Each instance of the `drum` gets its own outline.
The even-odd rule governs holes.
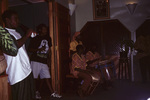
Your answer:
[[[87,70],[87,72],[91,75],[92,79],[91,85],[89,86],[86,92],[88,92],[85,94],[91,95],[94,91],[98,85],[100,81],[101,78],[100,77],[97,73],[94,72],[96,71]]]
[[[113,67],[115,66],[112,66],[111,62],[108,62],[104,64],[100,64],[99,66],[103,79],[108,80],[113,80],[114,78]]]
[[[91,76],[93,81],[99,81],[100,80],[100,76],[95,72],[97,71],[91,70],[87,70],[87,71]]]

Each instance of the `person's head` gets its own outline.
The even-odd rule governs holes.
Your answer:
[[[81,35],[78,35],[76,38],[77,41],[80,41],[81,39]]]
[[[38,32],[40,36],[43,36],[47,34],[48,33],[48,29],[46,25],[45,24],[41,24],[37,26],[37,34]]]
[[[90,50],[93,52],[95,52],[97,49],[96,45],[93,45]]]
[[[12,10],[8,10],[4,11],[4,13],[2,15],[2,19],[5,24],[6,27],[9,28],[16,29],[19,25],[19,20],[17,12],[16,12]]]
[[[84,47],[81,45],[77,45],[76,48],[78,54],[80,54],[84,53]]]
[[[75,32],[72,38],[72,41],[76,40],[78,40],[76,41],[81,40],[80,36],[81,37],[80,35],[79,37],[80,33],[81,32]]]

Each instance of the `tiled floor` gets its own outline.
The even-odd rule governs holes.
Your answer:
[[[80,97],[74,92],[68,89],[66,89],[66,92],[62,94],[63,96],[60,100],[147,100],[148,97],[150,97],[150,82],[148,83],[143,84],[139,82],[132,82],[128,80],[115,80],[113,84],[113,88],[112,88],[108,90],[101,89],[103,88],[99,86],[98,86],[92,95],[82,98]],[[50,96],[47,90],[45,88],[45,91],[43,91],[42,96],[43,97],[42,100],[59,100],[59,99],[54,98],[50,98]]]

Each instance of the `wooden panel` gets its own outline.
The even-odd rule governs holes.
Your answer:
[[[122,41],[124,39],[130,39],[130,35],[131,35],[129,30],[128,30],[117,20],[112,21],[114,22],[109,22],[103,23],[103,27],[104,31],[103,33],[104,33],[103,37],[105,46],[105,51],[106,55],[115,55],[119,54],[120,50],[120,41]]]
[[[0,78],[0,100],[9,100],[9,96],[8,87],[8,76],[6,75],[1,75]],[[8,0],[0,0],[0,25],[4,25],[2,24],[2,20],[1,16],[4,11],[8,8]]]
[[[140,36],[141,35],[145,35],[145,36],[150,34],[150,27],[149,29],[150,23],[150,19],[148,19],[145,21],[144,22],[136,31],[136,38]]]
[[[96,45],[98,48],[98,52],[102,55],[103,59],[109,59],[111,58],[115,63],[116,72],[118,73],[118,65],[119,57],[120,47],[121,43],[120,42],[124,39],[130,39],[131,37],[131,33],[119,20],[115,19],[113,20],[99,21],[91,22],[87,22],[85,26],[81,29],[81,34],[83,43],[87,50],[88,49],[93,45]]]
[[[8,81],[7,77],[8,79],[7,75],[3,75],[1,76],[0,77],[0,100],[9,100],[8,86]]]
[[[82,39],[84,44],[87,48],[91,47],[93,45],[97,45],[98,49],[99,47],[99,52],[100,54],[111,55],[117,54],[118,55],[120,51],[120,41],[124,39],[129,39],[131,35],[130,31],[123,26],[123,24],[122,24],[117,20],[106,20],[108,21],[103,21],[89,22],[83,27],[81,31],[81,36],[82,34],[83,39]]]
[[[56,24],[57,24],[56,26],[58,30],[56,31],[58,41],[57,39],[57,46],[58,48],[57,53],[57,57],[59,62],[57,63],[59,63],[58,68],[58,75],[59,85],[58,89],[61,93],[63,89],[63,88],[65,85],[65,81],[66,71],[69,67],[68,62],[67,62],[69,58],[69,46],[70,30],[70,19],[69,12],[68,8],[66,8],[63,6],[57,3],[56,4],[56,22],[57,20]]]
[[[0,0],[0,25],[2,25],[2,20],[1,16],[4,11],[8,8],[8,0]]]
[[[49,33],[52,40],[52,44],[51,51],[52,52],[51,55],[51,72],[52,86],[55,91],[56,86],[55,77],[55,59],[54,61],[55,57],[55,53],[54,55],[55,50],[55,46],[54,41],[55,40],[54,35],[54,19],[53,15],[54,17],[53,9],[54,11],[53,6],[53,2],[49,2],[49,25],[50,33]]]
[[[50,27],[50,35],[52,39],[52,61],[51,68],[52,78],[52,82],[54,90],[58,92],[59,93],[61,93],[63,89],[64,85],[65,82],[64,82],[66,74],[66,69],[70,70],[69,69],[69,66],[67,61],[69,58],[69,49],[70,31],[70,22],[69,9],[55,2],[49,2],[49,15],[50,23],[49,21]]]

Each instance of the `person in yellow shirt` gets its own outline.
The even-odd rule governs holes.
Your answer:
[[[83,45],[82,40],[81,42],[81,37],[80,32],[76,32],[74,35],[70,44],[70,56],[72,56],[76,51],[76,46],[79,45]]]

